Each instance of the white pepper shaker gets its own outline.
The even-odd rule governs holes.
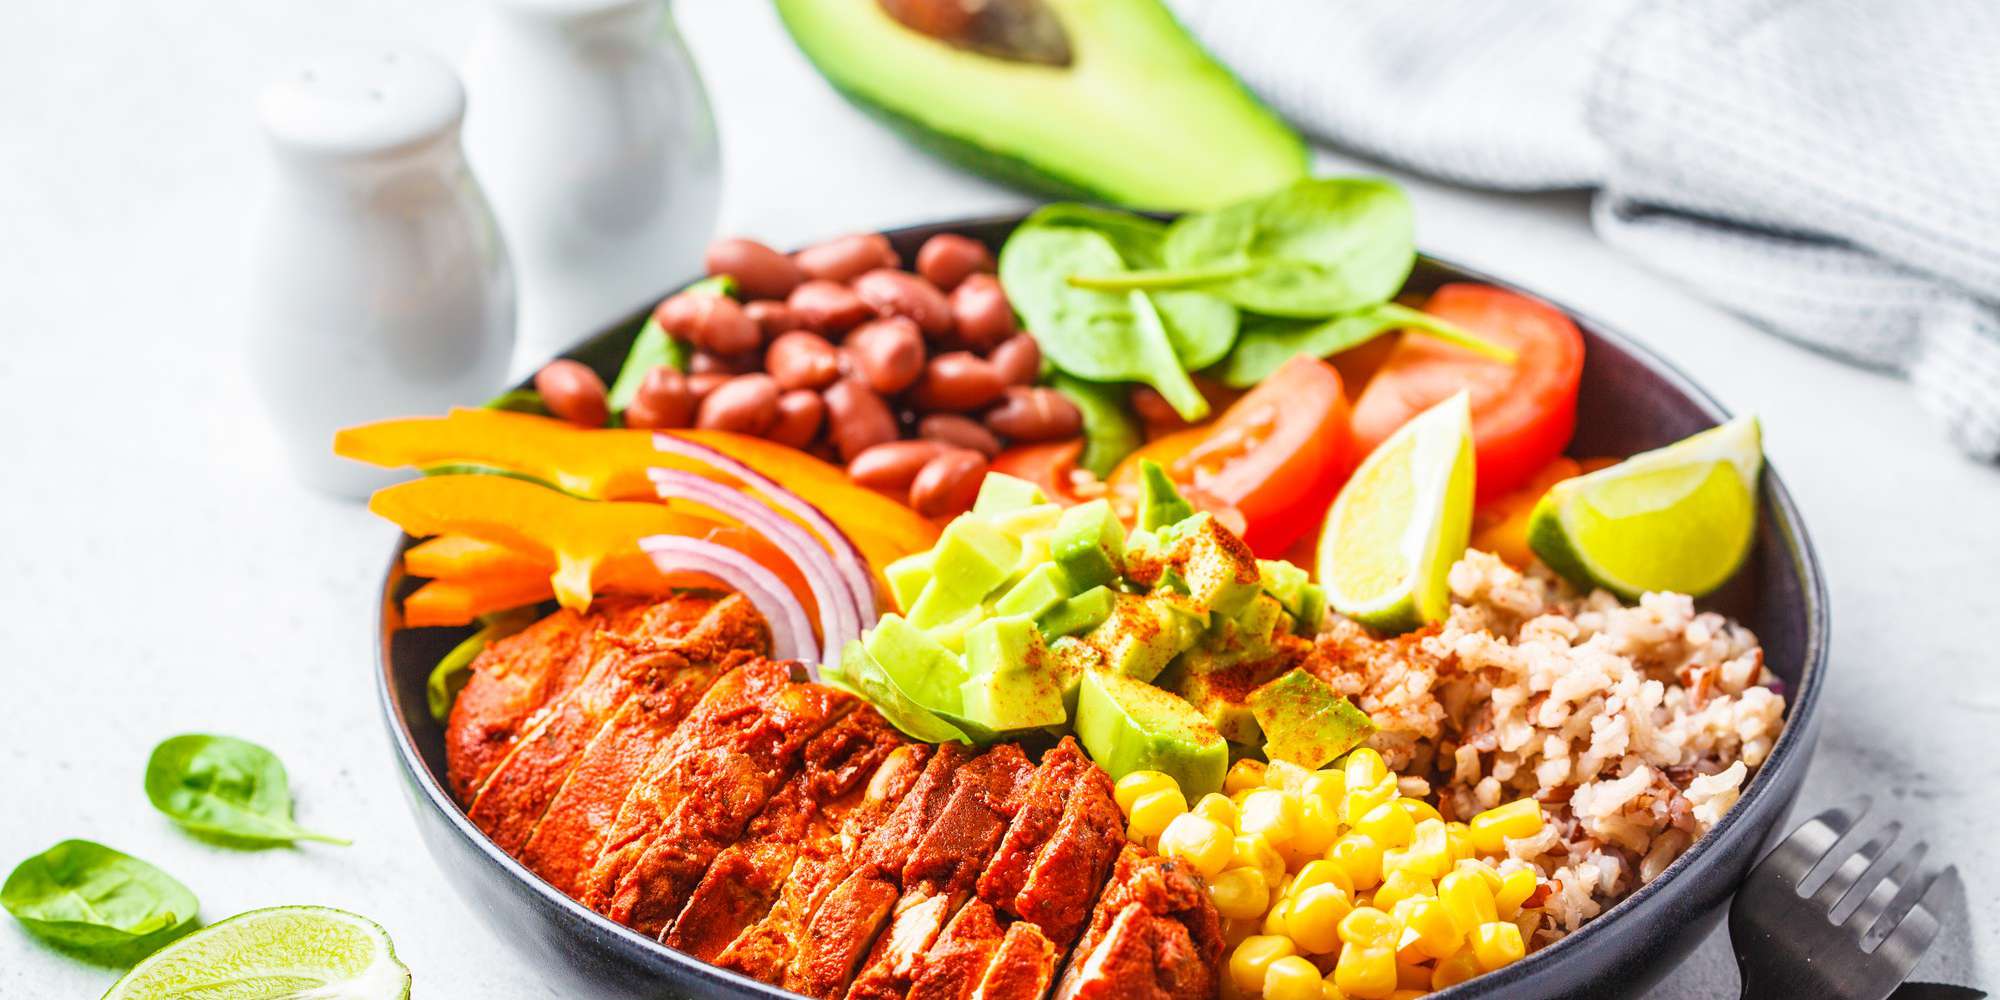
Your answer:
[[[402,47],[340,50],[311,60],[264,92],[259,113],[276,167],[251,236],[249,346],[252,370],[302,479],[324,491],[356,497],[399,475],[336,457],[331,450],[333,433],[344,426],[381,418],[441,412],[454,405],[476,405],[502,387],[515,334],[514,280],[501,236],[459,145],[465,93],[450,67],[428,54]]]
[[[663,0],[489,0],[463,68],[470,102],[465,132],[468,157],[490,197],[514,259],[520,285],[520,317],[514,372],[524,375],[576,341],[643,306],[697,270],[716,218],[720,162],[713,120],[702,84]]]

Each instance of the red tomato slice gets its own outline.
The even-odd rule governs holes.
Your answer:
[[[1479,499],[1486,500],[1517,489],[1562,452],[1572,435],[1584,350],[1580,331],[1564,314],[1544,303],[1486,285],[1450,284],[1437,289],[1423,309],[1518,352],[1512,365],[1483,357],[1433,337],[1405,335],[1362,392],[1352,412],[1354,435],[1364,452],[1373,449],[1411,417],[1463,389],[1470,391]]]
[[[1065,505],[1074,505],[1081,502],[1075,491],[1074,475],[1077,471],[1077,462],[1085,445],[1082,438],[1072,440],[1017,446],[1004,450],[989,463],[990,471],[1013,476],[1035,484],[1051,501]]]
[[[1129,456],[1112,475],[1112,489],[1136,481],[1138,459],[1152,458],[1160,462],[1198,508],[1240,514],[1243,538],[1260,557],[1278,558],[1294,540],[1315,527],[1359,458],[1350,427],[1350,411],[1339,374],[1333,366],[1308,356],[1294,357],[1210,424],[1162,437]]]

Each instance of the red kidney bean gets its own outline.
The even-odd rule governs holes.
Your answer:
[[[688,375],[686,381],[689,391],[698,402],[704,399],[717,388],[731,379],[733,375],[717,372],[693,373]]]
[[[814,279],[803,283],[792,292],[786,303],[807,328],[826,334],[842,332],[869,318],[873,314],[870,308],[850,287],[832,282]]]
[[[847,474],[856,484],[899,497],[905,494],[921,468],[948,448],[947,444],[930,440],[897,440],[868,447],[847,464]]]
[[[905,316],[914,321],[927,337],[938,338],[950,332],[953,320],[952,310],[944,294],[923,278],[900,270],[879,269],[865,273],[854,280],[852,286],[856,294],[880,316]]]
[[[976,351],[989,350],[1016,332],[1015,317],[1002,287],[995,277],[985,274],[974,274],[967,277],[951,294],[949,304],[953,324],[961,341]]]
[[[1186,427],[1187,423],[1165,398],[1156,390],[1144,384],[1133,384],[1128,391],[1128,399],[1134,411],[1147,426],[1164,429],[1176,429]]]
[[[1004,340],[989,353],[988,360],[999,372],[1004,381],[1010,385],[1028,385],[1033,383],[1040,374],[1041,356],[1038,345],[1031,335],[1021,333]]]
[[[839,282],[849,281],[872,269],[898,267],[899,261],[887,238],[879,234],[866,233],[843,236],[803,249],[794,255],[793,260],[802,272],[811,279]]]
[[[979,272],[991,272],[996,269],[994,259],[984,244],[962,235],[946,233],[934,236],[924,243],[916,257],[916,271],[939,289],[952,290],[969,275]]]
[[[648,372],[623,416],[626,427],[645,429],[684,428],[692,421],[698,401],[685,376],[668,365],[658,365]]]
[[[924,343],[915,323],[908,318],[898,316],[866,323],[849,334],[844,343],[852,368],[878,393],[891,396],[909,387],[923,372],[925,357]]]
[[[776,420],[779,390],[774,379],[762,372],[735,376],[714,389],[703,398],[698,408],[696,424],[701,429],[718,430],[762,436]]]
[[[771,441],[795,448],[804,449],[813,441],[823,423],[825,406],[820,394],[808,389],[795,389],[779,395],[776,404],[777,419],[765,434]]]
[[[686,339],[686,331],[693,326],[697,300],[701,295],[694,293],[676,293],[663,300],[655,307],[653,318],[666,332]]]
[[[960,448],[950,448],[927,463],[918,471],[910,486],[909,505],[923,516],[936,518],[958,513],[970,508],[975,500],[988,467],[987,459],[977,452]]]
[[[823,396],[826,405],[829,434],[843,462],[851,461],[868,447],[898,438],[898,427],[894,416],[882,398],[856,378],[843,378],[825,390]]]
[[[784,390],[825,388],[839,376],[839,359],[837,349],[822,336],[802,330],[796,330],[782,335],[772,341],[764,356],[764,368]]]
[[[985,415],[985,424],[994,432],[1015,441],[1036,442],[1062,439],[1075,436],[1081,429],[1081,414],[1073,403],[1056,390],[1047,388],[1014,386],[1006,389],[1002,401]]]
[[[977,421],[963,415],[938,413],[925,416],[918,421],[917,432],[919,437],[977,451],[990,459],[1002,451],[1002,443],[991,431]]]
[[[806,322],[782,300],[759,300],[746,303],[743,308],[746,315],[757,324],[767,339],[776,337],[785,333],[806,328]]]
[[[704,258],[708,275],[726,274],[733,277],[742,293],[747,297],[767,299],[782,298],[805,279],[804,273],[790,258],[761,243],[742,238],[728,238],[714,241],[708,247]]]
[[[671,297],[658,308],[655,314],[666,332],[681,337],[699,348],[722,354],[736,354],[753,349],[761,343],[761,332],[736,301],[725,296],[696,292],[684,292]]]
[[[932,411],[965,412],[981,407],[997,398],[1006,385],[997,369],[990,363],[968,352],[957,351],[939,354],[932,358],[912,391],[911,401],[919,410]]]
[[[603,427],[609,416],[606,388],[601,378],[587,366],[572,359],[560,359],[543,366],[533,378],[533,385],[551,412],[569,422],[587,427]]]
[[[724,356],[698,349],[690,357],[688,363],[688,371],[693,374],[716,374],[731,375],[746,374],[759,368],[758,355],[754,352],[744,355]]]

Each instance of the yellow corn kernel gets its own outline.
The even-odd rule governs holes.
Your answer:
[[[1260,935],[1247,938],[1232,952],[1229,961],[1229,976],[1237,988],[1253,997],[1262,993],[1269,967],[1279,959],[1296,955],[1296,949],[1292,941],[1282,936]]]
[[[1372,785],[1358,785],[1349,781],[1342,801],[1341,817],[1345,823],[1353,824],[1378,806],[1394,801],[1397,796],[1394,776],[1389,776]]]
[[[1386,949],[1394,945],[1399,927],[1392,915],[1372,906],[1357,906],[1342,919],[1338,930],[1341,940],[1349,945],[1364,947],[1381,947]]]
[[[1185,800],[1177,786],[1148,792],[1134,801],[1128,816],[1128,829],[1131,834],[1144,838],[1156,837],[1165,830],[1172,820],[1186,813],[1187,809]]]
[[[1317,859],[1308,862],[1294,875],[1289,892],[1301,892],[1315,885],[1330,884],[1338,887],[1345,894],[1351,897],[1355,890],[1351,879],[1339,864],[1325,859]]]
[[[1322,979],[1320,1000],[1349,1000],[1348,996],[1341,992],[1332,978]]]
[[[1487,884],[1489,892],[1497,892],[1503,884],[1500,874],[1492,865],[1477,859],[1462,859],[1454,863],[1453,872],[1468,872],[1478,876]]]
[[[1443,959],[1458,951],[1465,939],[1465,933],[1455,925],[1443,902],[1431,896],[1413,896],[1397,908],[1405,930],[1398,943],[1403,947],[1412,947],[1423,956],[1433,959]]]
[[[1348,896],[1336,886],[1329,884],[1318,884],[1297,892],[1291,899],[1285,920],[1286,932],[1304,953],[1321,954],[1333,951],[1340,946],[1339,925],[1353,908]]]
[[[1352,828],[1371,837],[1385,848],[1402,848],[1410,844],[1414,836],[1416,824],[1405,810],[1395,802],[1377,806],[1352,822]]]
[[[1266,768],[1264,762],[1248,758],[1238,760],[1231,765],[1226,773],[1223,785],[1224,792],[1232,796],[1239,792],[1254,788],[1264,787]]]
[[[1275,895],[1270,908],[1265,914],[1261,927],[1261,932],[1266,935],[1285,935],[1287,931],[1287,923],[1293,900],[1281,891]]]
[[[1270,886],[1261,870],[1254,868],[1231,868],[1210,879],[1209,892],[1212,900],[1221,916],[1233,921],[1250,921],[1263,916],[1270,902]]]
[[[1444,823],[1438,820],[1426,820],[1417,824],[1415,834],[1410,845],[1401,853],[1399,867],[1411,868],[1430,879],[1439,878],[1451,870],[1454,860],[1451,856],[1447,830]],[[1385,877],[1388,869],[1388,862],[1385,857]]]
[[[1345,782],[1349,788],[1366,787],[1375,785],[1388,775],[1387,767],[1378,752],[1370,748],[1363,747],[1352,751],[1346,756],[1343,766]]]
[[[1497,914],[1502,919],[1512,920],[1520,911],[1521,906],[1536,889],[1538,882],[1537,874],[1532,868],[1520,867],[1499,876],[1501,886],[1494,891]]]
[[[1212,878],[1226,868],[1233,854],[1233,838],[1228,828],[1210,819],[1191,813],[1184,813],[1173,818],[1160,835],[1158,853],[1166,857],[1184,861],[1206,878]]]
[[[1297,764],[1280,759],[1273,759],[1266,764],[1264,784],[1268,787],[1296,794],[1305,779],[1311,772]]]
[[[1223,826],[1233,832],[1238,818],[1238,811],[1235,803],[1222,794],[1212,792],[1203,796],[1191,807],[1190,812],[1208,819]]]
[[[1479,926],[1471,934],[1472,951],[1483,971],[1490,972],[1519,960],[1525,955],[1525,946],[1520,928],[1511,922],[1496,921]]]
[[[1267,882],[1274,885],[1285,877],[1287,866],[1283,857],[1260,836],[1239,833],[1233,838],[1231,866],[1257,868],[1265,873]]]
[[[1178,784],[1172,777],[1162,772],[1147,770],[1140,770],[1127,774],[1116,782],[1114,789],[1114,798],[1121,811],[1129,817],[1137,800],[1150,793],[1171,789],[1178,792]]]
[[[1475,853],[1467,825],[1462,823],[1448,822],[1445,826],[1448,851],[1453,863],[1473,858]]]
[[[1321,977],[1316,967],[1307,959],[1294,955],[1275,959],[1267,967],[1263,981],[1263,997],[1267,1000],[1319,1000],[1321,993]]]
[[[1282,791],[1267,788],[1250,792],[1244,801],[1240,813],[1239,832],[1261,836],[1274,847],[1280,848],[1289,843],[1297,831],[1299,812],[1296,798]]]
[[[1341,833],[1337,803],[1331,803],[1321,796],[1301,794],[1298,798],[1299,814],[1297,829],[1289,847],[1301,857],[1319,858]]]
[[[1431,970],[1427,964],[1405,963],[1400,960],[1397,964],[1398,993],[1407,990],[1420,990],[1428,992]]]
[[[1243,941],[1260,933],[1261,919],[1233,919],[1222,921],[1223,937],[1227,951],[1233,951]]]
[[[1437,883],[1437,895],[1460,934],[1468,934],[1479,925],[1499,920],[1494,894],[1483,876],[1476,871],[1454,870]]]
[[[1299,794],[1302,799],[1322,798],[1330,806],[1337,810],[1346,790],[1345,774],[1339,769],[1323,769],[1309,773],[1300,785]]]
[[[1440,960],[1432,971],[1430,985],[1432,989],[1441,990],[1476,977],[1482,973],[1477,959],[1470,948],[1464,948],[1450,957]]]
[[[1381,845],[1365,834],[1350,831],[1339,838],[1328,850],[1327,859],[1339,865],[1348,876],[1354,888],[1360,890],[1372,889],[1380,883],[1383,861],[1383,850]]]
[[[1364,1000],[1387,1000],[1397,988],[1397,977],[1394,955],[1387,946],[1349,946],[1342,950],[1335,968],[1334,979],[1337,986],[1347,996]]]
[[[1400,797],[1394,800],[1394,804],[1408,815],[1413,825],[1426,819],[1442,819],[1441,815],[1435,807],[1421,799],[1406,797]]]
[[[1435,896],[1436,889],[1431,880],[1406,866],[1389,871],[1374,895],[1372,905],[1380,909],[1393,909],[1400,900],[1418,896]]]
[[[1469,826],[1473,846],[1482,854],[1498,854],[1504,852],[1504,839],[1529,837],[1541,832],[1544,821],[1540,803],[1531,798],[1522,798],[1487,810],[1474,816]]]

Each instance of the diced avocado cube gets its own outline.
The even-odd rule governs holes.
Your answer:
[[[1306,570],[1286,561],[1278,560],[1259,560],[1258,564],[1263,591],[1280,601],[1291,620],[1290,628],[1298,634],[1309,636],[1317,633],[1325,612],[1325,597],[1323,589],[1312,583]]]
[[[895,681],[898,688],[917,704],[934,712],[959,714],[959,686],[969,674],[958,656],[936,640],[897,615],[885,615],[863,638],[868,655]]]
[[[1065,508],[1055,504],[1039,504],[1034,506],[999,512],[986,517],[988,522],[997,529],[1008,536],[1024,540],[1033,537],[1044,537],[1053,533]]]
[[[1021,540],[1003,532],[985,520],[972,515],[962,515],[948,524],[935,547],[934,583],[975,603],[981,600],[1013,572],[1021,556]]]
[[[1141,483],[1141,495],[1138,507],[1137,526],[1145,530],[1155,530],[1178,522],[1194,513],[1193,508],[1180,494],[1160,463],[1148,459],[1140,461]]]
[[[972,675],[961,684],[961,716],[985,729],[1001,733],[1061,724],[1069,718],[1064,702],[1064,677],[1054,668],[1039,633],[1030,619],[1019,617],[989,618],[966,633],[967,665]]]
[[[962,656],[965,651],[965,638],[968,631],[988,617],[986,609],[982,607],[975,608],[952,620],[923,629],[926,634],[955,654]]]
[[[994,614],[1006,616],[1024,616],[1035,619],[1070,597],[1075,589],[1062,567],[1054,563],[1043,563],[1032,570],[1017,583],[1010,587],[993,606]]]
[[[1166,602],[1144,596],[1113,592],[1111,615],[1086,634],[1084,638],[1104,654],[1107,669],[1144,681],[1151,681],[1176,656],[1195,645],[1201,634],[1201,625]]]
[[[1369,716],[1319,678],[1299,667],[1251,691],[1248,702],[1267,739],[1265,750],[1267,757],[1289,761],[1309,769],[1316,769],[1365,741],[1376,729]]]
[[[1256,559],[1240,538],[1219,523],[1212,514],[1204,512],[1176,523],[1170,537],[1163,535],[1169,564],[1184,583],[1188,597],[1213,611],[1229,614],[1241,608],[1260,591],[1261,580]]]
[[[979,598],[954,591],[941,580],[933,579],[906,610],[909,623],[920,629],[929,629],[943,625],[975,611],[979,608]]]
[[[1048,503],[1047,497],[1032,483],[1016,477],[998,473],[988,473],[982,482],[972,509],[975,514],[993,514]]]
[[[1276,598],[1260,593],[1232,616],[1215,616],[1199,646],[1183,655],[1178,662],[1194,672],[1208,673],[1243,663],[1269,659],[1276,651],[1276,636],[1280,628],[1289,628],[1288,618]]]
[[[1180,660],[1158,680],[1160,686],[1180,696],[1205,717],[1229,742],[1252,747],[1261,745],[1263,734],[1246,699],[1252,687],[1242,670],[1201,673],[1190,669]]]
[[[883,572],[898,608],[908,613],[934,574],[935,554],[934,550],[927,550],[898,559],[884,568]]]
[[[969,736],[958,727],[919,705],[906,693],[880,664],[873,660],[860,640],[851,640],[842,651],[840,674],[896,728],[915,739],[927,742],[972,742]]]
[[[1211,724],[1181,697],[1120,673],[1092,670],[1082,679],[1075,719],[1077,736],[1092,759],[1116,780],[1137,770],[1157,770],[1174,777],[1188,801],[1220,789],[1228,763],[1227,743]]]
[[[1048,645],[1048,658],[1051,668],[1057,675],[1062,686],[1065,709],[1073,718],[1082,677],[1089,671],[1103,668],[1103,655],[1087,643],[1073,636],[1064,636],[1056,639]]]
[[[1295,633],[1302,636],[1310,637],[1318,634],[1326,616],[1327,602],[1324,589],[1316,584],[1308,584],[1301,593],[1299,609],[1292,614],[1292,627]]]
[[[1107,500],[1099,499],[1067,509],[1062,515],[1051,540],[1052,556],[1080,589],[1111,584],[1122,575],[1125,531]]]
[[[1071,597],[1040,615],[1038,623],[1044,635],[1050,638],[1077,634],[1096,627],[1111,615],[1116,594],[1107,587],[1097,586]]]

